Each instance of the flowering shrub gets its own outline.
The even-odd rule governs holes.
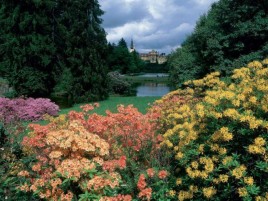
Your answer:
[[[24,152],[30,155],[36,155],[36,162],[31,165],[31,169],[22,171],[18,175],[25,179],[25,183],[19,187],[21,190],[34,192],[42,198],[55,200],[59,199],[64,200],[70,200],[76,198],[96,200],[132,200],[132,198],[137,198],[149,200],[152,198],[164,197],[169,190],[167,178],[168,172],[164,170],[168,163],[165,159],[165,155],[160,149],[160,142],[162,142],[162,137],[157,133],[158,125],[154,122],[155,118],[159,116],[156,112],[144,115],[132,106],[118,106],[118,113],[112,113],[108,111],[106,116],[102,116],[95,113],[91,114],[88,112],[99,106],[97,104],[88,104],[81,107],[84,112],[78,112],[72,111],[66,116],[61,115],[56,118],[50,117],[50,123],[46,126],[34,125],[29,126],[32,131],[23,139]],[[137,180],[141,173],[146,171],[147,169],[151,169],[148,174],[150,177],[148,189],[139,189],[136,184]],[[155,167],[154,171],[151,167]]]
[[[174,155],[174,159],[178,161],[173,164],[175,169],[174,174],[177,178],[175,190],[178,200],[203,200],[207,199],[224,200],[268,200],[268,184],[267,180],[268,172],[268,137],[267,133],[268,125],[267,117],[268,107],[268,61],[267,59],[262,62],[255,61],[240,69],[234,70],[231,83],[225,83],[219,79],[219,72],[212,73],[200,80],[189,81],[185,83],[189,88],[182,90],[178,90],[164,97],[156,103],[152,110],[156,110],[160,107],[164,108],[162,110],[159,122],[163,125],[162,130],[164,139],[162,145],[170,150]]]
[[[36,154],[36,162],[32,163],[31,170],[23,170],[17,175],[25,178],[25,183],[20,186],[20,190],[26,191],[32,191],[40,197],[49,200],[69,200],[81,198],[83,200],[108,200],[117,195],[117,189],[120,185],[121,179],[120,174],[114,170],[125,168],[125,158],[122,157],[117,160],[109,160],[109,145],[106,141],[95,134],[88,132],[78,119],[77,121],[74,114],[70,114],[70,119],[64,116],[53,119],[51,123],[45,126],[35,125],[30,125],[31,132],[24,139],[22,143],[24,146],[24,151],[29,154]],[[130,200],[130,196],[121,196],[116,200]]]
[[[30,98],[26,99],[20,98],[12,99],[4,98],[0,98],[0,120],[5,123],[9,123],[13,121],[21,120],[32,121],[37,121],[42,119],[43,115],[47,114],[52,116],[56,116],[58,114],[59,108],[56,104],[45,98],[36,98],[38,99]]]

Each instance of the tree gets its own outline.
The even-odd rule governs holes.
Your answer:
[[[212,7],[206,15],[201,16],[197,23],[194,31],[186,40],[182,45],[182,49],[177,52],[188,52],[190,57],[186,61],[181,59],[181,53],[175,54],[179,57],[174,56],[170,57],[169,62],[171,69],[171,74],[177,75],[182,74],[186,75],[186,72],[191,72],[196,71],[195,78],[203,77],[206,74],[215,71],[220,71],[223,76],[229,76],[234,68],[241,67],[250,61],[262,59],[268,55],[268,8],[268,3],[264,0],[259,0],[253,1],[247,0],[243,1],[237,0],[220,0],[212,5]],[[193,65],[189,65],[188,61],[191,60],[191,56],[195,59]]]
[[[59,42],[63,41],[64,45],[61,50],[63,56],[62,59],[65,68],[69,68],[73,77],[69,93],[76,102],[105,99],[108,95],[107,70],[104,60],[106,52],[107,44],[105,31],[101,26],[102,21],[100,17],[103,13],[97,0],[68,1],[62,0],[59,7],[63,9],[59,19],[60,26],[59,33],[62,38]]]
[[[144,66],[144,62],[140,59],[138,52],[134,51],[133,52],[129,52],[128,47],[126,42],[123,38],[119,40],[117,45],[113,44],[108,44],[108,58],[107,60],[109,68],[109,71],[118,71],[123,74],[128,73],[134,73],[141,72]]]
[[[54,0],[42,1],[22,1],[18,2],[13,0],[1,0],[0,9],[0,22],[1,32],[0,39],[1,43],[0,48],[0,53],[1,57],[0,64],[0,71],[4,77],[6,77],[11,85],[16,91],[18,96],[23,95],[36,97],[41,96],[48,96],[52,90],[55,83],[50,74],[52,72],[55,65],[55,58],[54,54],[56,49],[52,39],[52,21],[50,17],[56,4]]]
[[[100,26],[102,21],[100,17],[103,13],[97,0],[84,0],[80,1],[62,0],[53,0],[43,1],[39,0],[15,1],[1,0],[0,11],[0,23],[1,29],[0,44],[0,72],[5,76],[16,91],[18,95],[23,95],[36,97],[43,96],[49,96],[53,90],[65,89],[71,98],[76,102],[92,100],[103,99],[107,97],[108,90],[107,83],[107,69],[104,60],[107,46],[105,30]],[[66,84],[65,78],[68,78],[69,86],[62,86]]]

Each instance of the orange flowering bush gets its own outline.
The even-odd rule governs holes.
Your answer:
[[[170,186],[168,179],[168,172],[165,170],[161,170],[159,171],[153,168],[148,168],[144,173],[140,174],[137,183],[138,194],[138,198],[142,200],[172,200],[173,196],[169,192],[169,184]]]
[[[133,198],[148,199],[159,196],[159,192],[162,197],[167,191],[168,187],[167,174],[166,170],[156,171],[151,167],[156,167],[159,169],[165,167],[168,163],[162,150],[160,150],[160,145],[162,138],[157,132],[159,128],[156,120],[159,116],[158,112],[149,113],[144,115],[132,106],[118,106],[118,113],[107,112],[106,116],[102,116],[91,112],[99,104],[88,104],[81,106],[82,112],[71,111],[67,116],[60,116],[56,118],[50,118],[50,122],[47,126],[35,125],[30,125],[31,131],[28,136],[24,138],[23,143],[25,153],[36,155],[36,160],[31,166],[31,170],[20,172],[18,175],[25,178],[25,183],[19,187],[21,190],[34,192],[42,198],[50,200],[71,200],[80,197],[95,200],[130,200]],[[143,189],[139,189],[136,185],[136,180],[139,176],[141,172],[145,172],[147,168],[151,175],[150,184],[156,183],[160,181],[161,185],[157,185]]]
[[[125,168],[126,164],[126,158],[122,155],[117,161],[116,159],[110,160],[110,147],[109,143],[98,135],[90,132],[83,125],[79,115],[74,113],[70,113],[69,117],[61,116],[52,120],[48,125],[44,126],[32,124],[30,127],[31,131],[27,137],[25,137],[22,143],[23,144],[25,153],[36,155],[36,159],[31,166],[31,170],[27,170],[22,171],[17,175],[25,178],[25,183],[19,187],[24,191],[32,191],[41,198],[49,200],[71,200],[80,198],[86,200],[97,200],[101,199],[106,200],[117,197],[117,190],[120,185],[121,177],[116,169]],[[123,194],[118,200],[130,200],[128,199],[122,199]]]

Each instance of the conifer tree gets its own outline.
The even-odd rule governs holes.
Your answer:
[[[101,26],[102,21],[100,17],[103,13],[97,0],[82,0],[78,1],[66,0],[29,0],[25,1],[1,0],[0,9],[0,43],[0,73],[4,75],[17,92],[17,95],[23,95],[36,97],[41,96],[49,96],[54,89],[58,89],[58,86],[69,84],[69,86],[62,87],[75,102],[102,99],[107,98],[107,72],[104,59],[107,46],[106,41],[106,35],[104,30]]]
[[[61,51],[57,52],[61,55],[61,62],[64,63],[63,68],[67,68],[70,70],[72,77],[71,87],[69,87],[69,93],[75,102],[80,102],[84,101],[105,99],[108,95],[107,78],[107,68],[104,61],[107,45],[105,30],[101,26],[102,21],[100,17],[103,13],[97,0],[82,0],[78,1],[68,0],[59,0],[59,7],[61,10],[59,21],[58,31],[61,37],[57,45]]]
[[[51,0],[43,1],[40,0],[30,1],[1,0],[0,7],[0,25],[1,29],[0,34],[0,56],[0,71],[2,76],[6,77],[11,85],[16,91],[18,96],[25,95],[34,97],[43,96],[48,96],[54,86],[54,82],[51,78],[51,72],[53,71],[55,60],[54,54],[56,49],[52,39],[52,34],[53,34],[51,17],[53,9],[56,5],[55,1]]]

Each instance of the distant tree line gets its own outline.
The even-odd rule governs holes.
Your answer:
[[[213,71],[220,71],[223,76],[229,76],[234,68],[242,67],[244,65],[253,60],[260,60],[268,56],[268,0],[257,0],[253,1],[249,0],[220,0],[214,4],[206,15],[201,16],[197,23],[193,33],[189,35],[180,48],[179,48],[169,56],[168,65],[170,68],[170,76],[172,84],[180,85],[185,81],[191,79],[196,79],[204,76],[204,75]]]
[[[130,52],[128,48],[127,44],[124,38],[123,38],[118,41],[118,44],[114,44],[108,43],[108,55],[107,59],[108,67],[109,71],[117,71],[123,74],[130,73],[137,73],[142,71],[145,65],[144,61],[141,60],[138,52],[134,51]]]
[[[107,50],[106,34],[104,30],[101,26],[102,21],[100,17],[103,13],[97,0],[82,0],[78,1],[68,0],[29,0],[25,1],[5,0],[0,0],[0,77],[6,78],[14,89],[17,96],[25,95],[31,97],[48,97],[53,93],[63,91],[67,93],[70,99],[76,102],[101,99],[106,98],[108,94],[107,85],[108,85],[107,74],[108,70],[105,61]]]

